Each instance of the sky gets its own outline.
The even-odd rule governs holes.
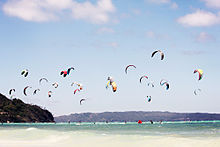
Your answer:
[[[49,110],[55,116],[86,112],[123,111],[161,111],[184,112],[205,112],[220,113],[219,107],[220,99],[219,82],[220,62],[219,58],[220,48],[220,0],[190,0],[186,1],[168,0],[141,0],[137,1],[131,0],[61,0],[0,0],[0,47],[1,55],[0,92],[10,98],[8,91],[13,88],[17,89],[14,96],[28,103],[38,105]],[[111,89],[105,89],[108,76],[113,76],[118,88],[114,94]],[[73,91],[78,87],[71,87],[71,82],[78,82],[83,84],[83,90],[74,95]],[[68,69],[70,66],[75,68],[67,78],[60,77],[60,71]],[[204,78],[198,82],[198,74],[193,74],[194,69],[202,69],[204,73]],[[154,50],[162,50],[165,55],[164,60],[160,60],[160,55],[156,54],[152,59],[151,55]],[[161,79],[167,79],[170,85],[169,91],[159,84]],[[29,74],[26,79],[20,74],[23,69],[29,69]],[[127,75],[124,68],[130,64],[136,65],[136,69],[130,68]],[[140,85],[139,80],[142,75],[147,75],[149,80],[144,80]],[[27,86],[33,87],[27,90],[28,96],[24,96],[23,89]],[[40,86],[39,79],[43,77],[47,78],[49,82],[43,82]],[[155,83],[155,88],[147,86],[148,81]],[[37,95],[32,95],[33,91],[39,87],[40,91]],[[56,81],[60,86],[56,89],[51,85]],[[82,105],[78,105],[81,98],[87,99]],[[152,101],[148,104],[146,96],[152,96]],[[201,89],[197,96],[192,93],[196,89]],[[50,89],[53,93],[50,99],[47,94]]]

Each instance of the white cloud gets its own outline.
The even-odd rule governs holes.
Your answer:
[[[205,3],[207,7],[216,8],[220,8],[220,0],[200,0],[204,2],[205,2]]]
[[[110,45],[111,47],[116,48],[118,47],[118,43],[116,42],[111,42]]]
[[[220,23],[220,16],[219,14],[217,15],[211,12],[199,10],[196,11],[196,12],[189,14],[188,14],[177,19],[177,22],[183,25],[188,26],[198,27],[203,26],[210,26],[215,25]]]
[[[91,46],[92,46],[97,49],[110,48],[115,48],[119,47],[119,44],[116,42],[103,42],[99,40],[100,41],[96,41],[91,44]]]
[[[76,19],[81,19],[95,23],[105,23],[109,21],[109,16],[108,14],[115,11],[115,8],[112,3],[111,0],[98,0],[97,5],[93,5],[93,4],[87,1],[83,3],[74,2],[74,4],[72,10],[73,17]]]
[[[133,14],[138,15],[142,14],[141,13],[141,11],[137,9],[134,9],[132,10]]]
[[[171,8],[174,9],[178,9],[178,7],[177,3],[173,2],[171,5]]]
[[[214,37],[205,32],[200,32],[202,33],[198,33],[200,34],[196,36],[196,41],[199,42],[206,42],[215,40]]]
[[[161,4],[170,3],[172,1],[170,0],[146,0],[144,1],[149,2],[157,4]]]
[[[164,34],[159,34],[152,31],[148,31],[147,33],[146,31],[146,35],[148,38],[155,39],[170,39],[170,37],[168,35]]]
[[[44,5],[41,1],[31,0],[33,1],[29,0],[8,0],[3,6],[3,10],[7,15],[11,16],[15,16],[27,21],[43,21],[52,20],[56,19],[56,16],[48,10],[49,11],[41,10],[40,6],[41,7],[45,7],[46,1],[45,1]]]
[[[178,7],[178,4],[175,2],[170,1],[172,0],[145,0],[145,2],[157,4],[169,4],[170,6],[170,8],[175,9],[179,8]]]
[[[199,55],[206,53],[205,52],[201,50],[184,50],[186,51],[182,51],[182,54],[190,56]]]
[[[97,1],[96,5],[88,1],[84,2],[77,2],[73,0],[62,0],[62,2],[59,0],[7,0],[3,5],[3,10],[5,14],[23,19],[23,20],[28,21],[42,22],[60,19],[60,18],[62,14],[66,16],[72,16],[72,18],[85,20],[94,23],[107,23],[109,20],[109,14],[115,11],[115,8],[111,0],[97,0]]]
[[[103,28],[99,28],[97,31],[98,34],[109,33],[115,33],[115,32],[112,28],[102,27]]]
[[[155,38],[156,36],[156,35],[153,31],[149,31],[146,33],[147,37],[151,38]]]

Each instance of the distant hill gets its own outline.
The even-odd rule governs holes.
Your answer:
[[[22,101],[19,99],[15,99],[11,100],[5,97],[4,95],[0,94],[0,122],[54,122],[54,120],[53,116],[48,110],[44,110],[39,107],[40,106],[34,105],[26,104]]]
[[[93,113],[83,113],[77,114],[79,113],[74,114],[55,117],[55,121],[58,122],[65,122],[69,121],[74,122],[80,122],[78,121],[85,122],[107,122],[105,121],[112,122],[125,122],[123,121],[134,122],[139,120],[146,121],[152,120],[155,121],[161,121],[159,120],[166,121],[182,121],[189,120],[193,121],[212,120],[220,120],[220,114],[199,113],[182,113],[162,112],[158,112],[160,111],[153,112],[133,111],[130,111],[126,112],[113,112]]]

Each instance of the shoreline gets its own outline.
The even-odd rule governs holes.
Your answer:
[[[2,123],[2,125],[29,125],[35,124],[44,125],[51,125],[72,124],[95,124],[93,125],[98,124],[139,124],[136,122],[111,122],[105,123],[107,122],[58,122],[54,123],[50,122],[49,123],[47,122],[33,123],[35,122],[31,123],[26,122],[28,123]],[[172,124],[172,123],[176,124],[187,123],[191,124],[189,123],[219,123],[220,121],[220,120],[205,120],[203,121],[164,121],[161,123],[159,121],[155,121],[154,124]],[[142,124],[150,124],[152,125],[150,121],[143,121]]]

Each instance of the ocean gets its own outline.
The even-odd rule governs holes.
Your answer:
[[[140,146],[147,147],[220,147],[220,121],[194,121],[190,122],[164,122],[161,124],[158,122],[151,124],[149,122],[145,122],[142,124],[138,124],[135,122],[120,123],[122,122],[108,123],[65,123],[22,123],[6,124],[0,125],[0,147],[91,147],[142,147]]]

